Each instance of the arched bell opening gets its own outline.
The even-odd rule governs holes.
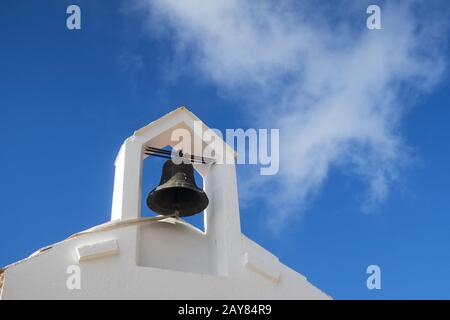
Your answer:
[[[203,233],[206,233],[205,216],[205,210],[209,204],[209,200],[204,188],[203,176],[198,172],[207,164],[197,159],[190,161],[191,157],[183,156],[184,163],[178,164],[173,162],[170,157],[177,152],[167,145],[166,147],[153,149],[146,147],[142,169],[141,208],[141,216],[154,216],[158,215],[173,216],[191,225]]]
[[[160,215],[173,217],[170,219],[166,219],[153,223],[144,223],[139,226],[138,235],[137,258],[136,262],[140,266],[181,271],[202,274],[210,274],[215,272],[211,268],[209,253],[209,243],[206,235],[205,216],[205,210],[197,211],[210,202],[204,190],[203,178],[198,170],[202,171],[203,164],[195,164],[188,162],[178,165],[168,158],[163,156],[157,156],[148,151],[148,146],[145,146],[142,168],[141,197],[141,216],[153,216]],[[161,155],[175,152],[170,146],[158,149]],[[175,204],[178,200],[179,206],[179,213],[174,215]],[[195,253],[192,252],[192,248],[196,248]]]

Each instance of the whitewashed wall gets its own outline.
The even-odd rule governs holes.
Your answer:
[[[244,236],[241,238],[244,250],[239,263],[239,272],[229,276],[218,276],[209,272],[208,267],[212,258],[208,253],[206,237],[190,227],[164,222],[156,222],[141,226],[130,226],[82,236],[62,242],[36,256],[21,262],[6,269],[2,299],[328,299],[329,297],[309,283],[304,277],[280,263],[277,258]],[[117,240],[119,250],[117,254],[78,262],[77,247],[98,243],[113,239]],[[67,289],[66,282],[69,276],[66,272],[69,265],[78,265],[81,271],[81,289]],[[245,264],[247,255],[250,263]],[[136,240],[138,240],[138,249],[136,252]],[[155,243],[155,239],[161,240]]]

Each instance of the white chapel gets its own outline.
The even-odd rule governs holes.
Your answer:
[[[331,299],[328,295],[311,284],[304,276],[281,263],[278,258],[241,233],[236,171],[235,163],[194,163],[194,168],[204,180],[202,188],[210,201],[204,211],[205,230],[200,230],[176,216],[141,217],[141,184],[143,163],[149,156],[145,151],[149,147],[161,149],[173,145],[170,134],[179,127],[187,130],[195,136],[194,123],[201,123],[204,128],[209,128],[185,107],[180,107],[135,132],[123,142],[115,162],[115,177],[110,221],[78,233],[65,240],[40,249],[27,258],[0,269],[0,299]],[[235,151],[219,137],[221,148],[215,150],[218,157],[236,157]]]

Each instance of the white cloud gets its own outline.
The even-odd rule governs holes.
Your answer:
[[[282,141],[281,172],[269,185],[266,177],[258,177],[246,183],[262,192],[252,193],[264,196],[264,191],[276,185],[280,193],[275,204],[280,213],[277,218],[289,216],[321,187],[333,166],[344,166],[368,182],[369,192],[367,204],[377,203],[386,197],[390,185],[407,155],[406,146],[398,132],[404,104],[412,102],[402,94],[405,85],[416,90],[430,89],[439,79],[445,65],[445,57],[435,44],[441,34],[445,34],[446,20],[441,23],[432,18],[433,12],[422,13],[420,21],[417,16],[418,2],[381,3],[382,17],[382,30],[366,30],[366,6],[359,1],[334,1],[317,6],[317,1],[293,2],[289,1],[275,2],[224,0],[207,1],[195,0],[139,0],[140,8],[147,10],[150,30],[155,30],[155,26],[170,28],[170,36],[181,54],[187,54],[193,65],[202,75],[247,108],[241,111],[256,115],[259,126],[268,127],[279,127]]]

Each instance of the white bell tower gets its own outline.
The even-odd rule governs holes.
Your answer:
[[[147,157],[144,153],[145,147],[151,146],[158,148],[169,146],[174,147],[179,141],[174,141],[172,133],[178,129],[183,129],[190,133],[192,146],[188,152],[192,154],[192,150],[201,155],[206,145],[212,146],[216,159],[221,158],[220,164],[194,164],[195,168],[203,178],[204,184],[203,188],[209,197],[209,204],[205,212],[205,232],[210,253],[210,261],[213,265],[214,274],[225,275],[235,270],[241,256],[241,235],[235,162],[236,152],[217,135],[207,142],[198,134],[207,132],[214,135],[214,131],[210,129],[198,118],[185,107],[180,107],[159,119],[136,131],[133,135],[126,139],[121,147],[115,163],[115,176],[111,220],[140,218],[141,212],[141,184],[143,162]],[[194,142],[201,148],[194,148]],[[185,143],[182,147],[189,147]],[[215,142],[211,144],[207,144],[211,141]]]

